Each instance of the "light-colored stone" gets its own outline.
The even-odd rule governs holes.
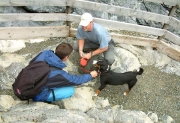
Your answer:
[[[152,112],[148,112],[147,114],[150,119],[154,122],[157,123],[158,122],[158,118],[157,114]]]
[[[16,54],[8,53],[4,53],[6,54],[1,55],[0,60],[1,66],[4,68],[8,67],[14,62],[22,62],[26,63],[27,62],[24,57]]]
[[[38,38],[40,39],[30,39],[29,42],[32,43],[38,43],[42,42],[46,40],[45,38],[40,38],[42,39]]]
[[[25,42],[22,40],[0,40],[0,51],[3,52],[13,52],[21,49],[25,47]]]
[[[117,58],[116,59],[114,64],[113,62],[112,69],[114,68],[118,68],[117,67],[121,68],[121,71],[118,72],[134,71],[132,70],[137,69],[141,66],[137,57],[132,53],[124,49],[120,48],[117,48],[116,46],[115,50],[115,54]]]
[[[68,109],[74,109],[79,110],[85,112],[90,109],[93,105],[94,103],[92,99],[92,97],[94,94],[94,92],[92,88],[88,87],[79,87],[75,89],[75,93],[71,98],[65,99],[63,100],[65,108]]]
[[[104,108],[108,106],[110,106],[109,101],[107,98],[105,100],[103,97],[95,96],[93,97],[94,105],[93,107],[98,108]]]
[[[15,103],[13,98],[11,96],[7,95],[0,95],[0,111],[8,111],[14,104]]]

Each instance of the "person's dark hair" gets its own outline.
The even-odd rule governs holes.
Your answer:
[[[67,56],[69,56],[73,50],[72,46],[68,43],[65,43],[63,42],[57,46],[55,52],[55,53],[61,60]]]

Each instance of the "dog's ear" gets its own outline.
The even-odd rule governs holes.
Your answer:
[[[102,60],[98,60],[97,64],[100,66],[104,64],[103,63]]]
[[[102,72],[106,71],[107,67],[105,66],[100,66],[100,71]]]
[[[100,66],[106,66],[108,64],[108,60],[104,59],[100,60],[98,60],[97,64]]]
[[[99,71],[100,70],[102,72],[107,71],[108,65],[108,60],[104,59],[97,62],[97,63],[100,67]]]

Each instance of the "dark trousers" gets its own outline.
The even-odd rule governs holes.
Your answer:
[[[109,41],[108,50],[104,52],[103,53],[103,54],[106,60],[107,58],[109,65],[112,65],[115,59],[114,56],[114,42],[112,38],[110,42]],[[99,48],[100,45],[86,39],[85,38],[84,45],[83,51],[85,52],[92,51],[93,51]],[[79,51],[78,42],[79,41],[75,42],[74,41],[73,48],[74,50],[78,52]]]

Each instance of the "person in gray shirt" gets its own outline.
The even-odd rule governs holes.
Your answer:
[[[81,21],[79,24],[78,29],[76,35],[76,39],[77,37],[78,41],[74,43],[73,48],[75,51],[79,51],[80,58],[81,57],[85,57],[83,58],[90,59],[92,56],[97,55],[103,53],[104,57],[108,60],[108,64],[111,65],[113,64],[114,60],[114,42],[109,33],[104,27],[99,24],[95,23],[91,14],[89,13],[84,13],[81,17]],[[88,52],[89,53],[84,53],[84,52]]]

